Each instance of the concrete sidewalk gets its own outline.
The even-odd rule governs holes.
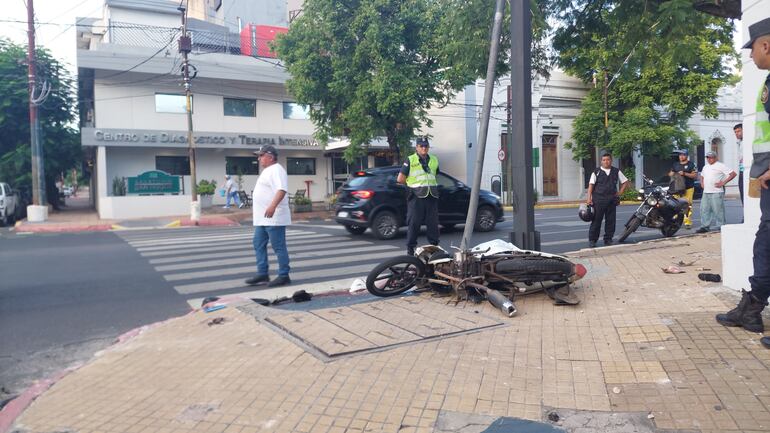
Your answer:
[[[720,238],[718,233],[582,251],[572,255],[590,271],[576,287],[581,305],[556,306],[542,293],[518,298],[519,315],[508,319],[487,303],[471,304],[423,294],[329,307],[316,300],[287,309],[266,308],[247,301],[209,313],[199,311],[139,330],[136,335],[97,355],[90,363],[64,376],[30,405],[14,424],[18,432],[335,432],[426,432],[553,431],[546,423],[574,432],[657,431],[743,432],[770,431],[770,352],[758,344],[759,335],[717,325],[713,315],[733,306],[738,293],[697,279],[701,267],[720,274]],[[673,264],[695,262],[681,274],[664,274],[661,269]],[[21,408],[10,403],[0,415],[0,425]],[[545,424],[527,424],[531,430],[493,428],[538,420]]]
[[[15,232],[26,233],[101,231],[115,230],[171,228],[196,225],[190,220],[189,216],[175,216],[151,218],[141,218],[118,220],[100,219],[96,211],[91,208],[87,189],[75,197],[66,198],[66,206],[57,211],[49,213],[49,217],[47,221],[40,223],[33,223],[26,220],[18,221],[15,227]],[[202,226],[233,226],[252,222],[252,208],[239,209],[235,207],[228,209],[223,209],[220,205],[214,207],[202,210],[201,218],[197,225]],[[293,221],[321,220],[331,218],[331,212],[327,210],[316,210],[318,211],[291,214]]]

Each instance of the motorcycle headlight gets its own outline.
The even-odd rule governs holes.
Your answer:
[[[646,203],[650,206],[655,206],[658,202],[658,201],[655,197],[651,196],[646,199]]]

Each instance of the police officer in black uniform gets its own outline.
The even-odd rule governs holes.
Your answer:
[[[601,158],[601,166],[596,169],[592,175],[589,184],[586,203],[594,206],[595,214],[589,230],[589,247],[595,247],[600,235],[602,220],[605,219],[604,245],[611,245],[615,230],[616,222],[616,208],[619,203],[619,199],[628,185],[628,180],[618,168],[612,166],[612,156],[606,152]],[[618,183],[622,185],[618,192]]]

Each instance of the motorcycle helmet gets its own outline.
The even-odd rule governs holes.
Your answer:
[[[581,204],[579,210],[578,215],[580,219],[586,222],[592,222],[594,218],[595,212],[594,214],[594,209],[592,205]]]

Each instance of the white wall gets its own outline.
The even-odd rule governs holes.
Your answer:
[[[200,78],[194,82],[193,93],[193,128],[198,131],[212,131],[232,133],[260,133],[275,134],[312,135],[314,131],[312,122],[308,120],[283,119],[283,101],[292,101],[281,86],[259,83],[221,80],[217,81]],[[124,74],[110,79],[96,79],[94,88],[95,106],[95,125],[99,128],[172,130],[187,130],[187,118],[185,113],[157,113],[155,106],[155,93],[182,94],[178,83],[166,81],[152,81],[149,85],[141,79],[147,75]],[[256,117],[224,116],[223,102],[225,97],[257,99]]]
[[[753,274],[752,250],[749,246],[753,244],[760,218],[759,199],[748,197],[748,193],[745,197],[744,210],[744,224],[723,226],[721,231],[722,251],[722,266],[724,277],[724,285],[737,290],[744,288],[749,289],[748,277]],[[764,81],[768,71],[760,71],[749,57],[749,50],[741,50],[741,55],[743,67],[742,92],[744,96],[743,101],[743,113],[744,135],[743,146],[745,174],[747,174],[752,160],[752,150],[750,145],[755,137],[754,124],[756,117],[756,97],[759,93],[760,86]],[[743,1],[743,44],[748,38],[748,26],[770,16],[770,0]],[[745,191],[748,192],[748,186],[749,176],[745,175]]]
[[[147,171],[155,170],[155,156],[187,156],[187,149],[161,148],[145,148],[112,147],[106,148],[106,171],[107,195],[112,195],[112,180],[116,177],[133,177]],[[310,191],[310,198],[314,201],[323,201],[327,193],[327,176],[329,171],[328,167],[330,160],[317,151],[283,151],[279,157],[279,163],[286,168],[286,157],[316,158],[316,175],[289,175],[289,193],[293,194],[299,189],[307,189],[305,180],[311,180]],[[205,179],[217,181],[217,191],[224,186],[226,156],[254,156],[251,152],[231,149],[227,150],[211,149],[198,149],[196,153],[196,165],[197,180]],[[244,175],[243,180],[243,189],[250,194],[258,178],[256,175]],[[190,194],[190,176],[183,176],[183,190],[186,194]],[[214,204],[224,204],[225,200],[218,191],[213,198]]]

